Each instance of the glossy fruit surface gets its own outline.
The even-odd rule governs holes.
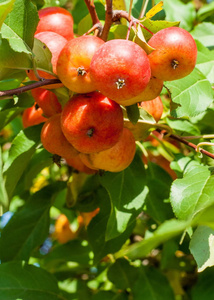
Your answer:
[[[133,98],[123,101],[123,105],[126,106],[127,106],[140,102],[144,101],[148,101],[152,100],[160,95],[161,92],[163,87],[163,80],[161,80],[152,76],[148,84],[142,93],[141,93],[137,96]]]
[[[74,96],[67,102],[62,111],[61,123],[63,132],[68,141],[80,152],[86,153],[97,152],[110,148],[118,141],[123,129],[123,113],[121,107],[115,102],[102,95],[101,93],[95,92],[85,94],[78,94]]]
[[[160,30],[152,36],[148,43],[152,47],[156,49],[148,55],[150,62],[152,75],[164,81],[168,81],[175,80],[182,78],[186,76],[192,72],[195,66],[197,57],[197,47],[195,42],[193,38],[189,32],[181,28],[177,27],[171,27]]]
[[[57,72],[58,76],[64,85],[69,89],[77,93],[86,93],[94,91],[96,89],[94,85],[91,81],[89,68],[90,66],[91,60],[94,54],[99,47],[104,44],[104,41],[99,38],[95,36],[82,36],[72,40],[66,44],[59,56],[57,64]]]
[[[43,116],[43,110],[41,108],[37,108],[36,103],[35,105],[24,110],[23,114],[22,115],[22,119],[23,127],[26,128],[32,126],[37,125],[46,121],[48,119]]]
[[[69,143],[63,134],[61,127],[61,114],[56,114],[48,119],[43,126],[41,133],[41,141],[43,145],[46,150],[53,154],[56,154],[62,157],[68,156],[69,155],[72,157],[78,155],[78,151]]]
[[[41,107],[46,117],[50,117],[55,114],[60,113],[62,109],[61,105],[58,100],[56,95],[52,92],[50,90],[46,90],[42,88],[37,88],[31,90],[32,95],[37,103],[38,103],[39,107]]]
[[[119,39],[116,39],[108,41],[97,50],[91,62],[90,71],[92,79],[97,89],[104,95],[120,104],[125,100],[135,97],[145,89],[150,79],[151,73],[148,57],[145,51],[137,44],[131,41]]]
[[[72,39],[74,37],[73,32],[73,18],[71,14],[66,9],[59,7],[48,7],[40,10],[38,12],[40,20],[37,26],[36,33],[36,34],[40,32],[47,31],[51,31],[56,33],[62,36],[68,40]]]
[[[45,44],[49,49],[52,55],[51,61],[53,72],[53,73],[57,75],[56,70],[56,66],[59,54],[67,42],[65,38],[58,34],[54,32],[47,31],[45,32],[41,32],[36,34],[35,37],[36,38]],[[56,78],[57,77],[53,75],[41,70],[38,70],[38,72],[39,76],[43,78],[50,79]],[[31,81],[32,80],[38,81],[38,79],[35,75],[33,70],[29,70],[27,74]],[[42,88],[50,88],[52,89],[57,88],[62,86],[62,84],[53,84],[55,85],[46,86]]]
[[[90,168],[99,169],[112,172],[119,172],[125,169],[129,166],[133,159],[135,154],[136,149],[134,136],[128,128],[124,128],[121,136],[118,142],[112,147],[106,150],[96,153],[86,154],[80,153],[80,156],[83,162]]]

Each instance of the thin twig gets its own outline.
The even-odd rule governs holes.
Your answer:
[[[90,13],[93,25],[97,24],[95,23],[100,23],[100,21],[97,14],[95,6],[93,1],[89,0],[84,0],[89,12]]]
[[[45,79],[42,81],[35,82],[31,84],[14,89],[4,91],[0,91],[0,97],[10,96],[17,95],[18,95],[24,92],[40,87],[47,85],[53,85],[51,84],[61,83],[61,81],[60,80],[56,78],[57,79]]]
[[[113,21],[112,22],[113,15],[112,0],[106,0],[106,8],[105,21],[102,33],[100,37],[105,41],[107,40],[109,32],[110,29]]]

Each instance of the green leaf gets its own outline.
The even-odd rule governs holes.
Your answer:
[[[6,0],[0,3],[0,30],[1,28],[1,27],[5,19],[8,14],[12,10],[14,2],[16,1],[14,0]]]
[[[201,22],[205,19],[210,16],[213,16],[214,12],[214,4],[213,0],[212,2],[208,4],[204,4],[197,12],[197,20],[198,18],[199,22]]]
[[[195,68],[192,73],[184,78],[170,82],[166,82],[166,85],[170,91],[172,100],[175,103],[179,105],[176,109],[171,111],[172,116],[179,118],[185,116],[193,117],[205,111],[212,102],[213,100],[213,93],[211,85],[207,78],[198,70]]]
[[[53,263],[58,265],[58,268],[61,263],[67,262],[70,261],[75,262],[81,265],[81,267],[86,266],[87,268],[90,264],[91,258],[90,259],[91,248],[86,241],[83,241],[79,239],[74,240],[68,242],[68,243],[61,245],[56,246],[50,253],[46,255],[45,262],[46,267],[50,264],[52,269],[53,269]]]
[[[207,78],[210,82],[212,85],[214,82],[214,52],[213,50],[211,51],[200,43],[199,41],[196,41],[198,50],[197,62],[196,66]]]
[[[82,18],[78,25],[78,29],[77,32],[78,36],[80,36],[86,33],[93,25],[92,21],[91,16],[92,15],[88,14],[83,18]]]
[[[132,232],[135,223],[126,228],[124,232],[115,238],[108,241],[105,240],[106,233],[108,220],[110,215],[110,209],[111,211],[109,196],[105,189],[101,187],[94,191],[94,196],[95,200],[99,201],[99,205],[100,209],[99,213],[92,219],[87,228],[89,242],[93,250],[94,254],[94,263],[98,263],[101,259],[107,255],[107,254],[114,253],[119,250],[129,237]]]
[[[11,71],[13,70],[9,70],[9,74],[5,74],[1,81],[0,82],[0,90],[3,91],[18,88],[23,80],[25,79],[26,75],[27,74],[23,71],[17,70]]]
[[[2,169],[3,169],[2,153],[2,149],[0,147],[0,207],[2,204],[3,208],[3,211],[8,209],[9,205],[8,197],[5,187],[5,182],[4,182]]]
[[[190,32],[193,37],[197,40],[199,41],[205,46],[209,48],[214,48],[214,24],[207,22],[203,22],[194,27],[194,29]]]
[[[36,6],[31,3],[33,2],[26,0],[16,0],[14,4],[13,9],[7,17],[5,23],[2,27],[2,38],[7,39],[12,49],[17,52],[22,52],[30,54],[33,46],[34,36],[39,19],[37,11]]]
[[[167,118],[166,121],[168,125],[169,125],[171,129],[176,130],[176,133],[180,135],[180,136],[191,135],[200,135],[200,131],[199,131],[198,127],[191,123],[190,121],[182,119],[173,119]]]
[[[170,219],[172,220],[168,220],[161,224],[151,237],[148,237],[141,241],[132,245],[125,247],[118,252],[118,253],[114,256],[118,258],[120,257],[127,256],[131,259],[136,259],[146,257],[150,252],[161,244],[181,234],[189,225],[187,222],[175,219]]]
[[[180,20],[180,26],[188,31],[190,31],[192,29],[194,20],[195,20],[196,16],[195,8],[192,2],[185,4],[182,1],[178,0],[174,0],[173,2],[169,0],[165,0],[163,9],[164,8],[166,15],[166,19],[170,21],[175,21]]]
[[[170,198],[174,213],[179,219],[186,220],[191,220],[195,214],[199,212],[208,206],[214,203],[214,192],[213,188],[214,182],[214,175],[211,175],[208,167],[204,166],[195,166],[195,167],[185,171],[183,179],[176,179],[173,183],[171,189],[171,193]]]
[[[136,124],[140,116],[140,111],[139,113],[138,105],[136,104],[132,104],[134,105],[127,106],[126,109],[127,115],[129,120],[134,124]]]
[[[148,190],[146,186],[146,179],[144,166],[142,162],[141,157],[137,154],[131,165],[123,171],[118,173],[113,173],[107,172],[103,174],[100,178],[100,182],[107,192],[110,198],[111,204],[111,212],[107,227],[106,237],[106,241],[110,240],[118,236],[125,231],[127,227],[131,225],[135,220],[135,219],[140,212],[144,203]]]
[[[113,291],[109,291],[99,290],[97,293],[92,296],[91,300],[101,300],[99,299],[106,300],[128,300],[128,294],[124,293],[121,293],[120,290],[117,294],[112,292]]]
[[[10,260],[28,260],[32,252],[35,248],[40,246],[48,235],[49,231],[49,211],[55,197],[61,186],[52,185],[44,188],[30,197],[30,198],[26,203],[20,210],[16,212],[4,228],[3,228],[0,241],[1,254],[1,261],[6,262]]]
[[[122,258],[117,260],[116,261],[116,262],[110,266],[107,273],[108,279],[119,289],[125,290],[128,288],[132,288],[132,287],[138,278],[139,277],[138,270],[137,268],[131,265],[130,264],[126,259]]]
[[[136,300],[140,300],[144,299],[149,300],[173,300],[175,299],[173,291],[167,279],[160,271],[153,267],[141,267],[140,271],[140,276],[138,280],[137,280],[133,290],[133,298]]]
[[[6,39],[2,39],[1,41],[1,35],[0,38],[0,68],[23,69],[28,69],[32,68],[32,55],[22,52],[23,53],[16,52],[10,47],[9,43]]]
[[[145,212],[154,219],[154,221],[160,224],[166,220],[172,218],[173,216],[172,210],[170,204],[166,201],[169,197],[171,182],[172,184],[172,179],[166,171],[156,164],[151,162],[148,164],[147,175],[147,185],[149,189],[149,192],[146,198],[146,208]]]
[[[203,272],[199,274],[197,282],[198,283],[194,285],[191,292],[191,299],[194,300],[208,299],[212,299],[212,298],[214,294],[214,287],[213,283],[214,277],[214,267],[206,269],[204,272]]]
[[[4,171],[5,186],[8,193],[9,199],[13,194],[13,192],[17,184],[29,162],[34,153],[35,153],[36,149],[40,142],[40,132],[42,125],[34,126],[27,128],[19,133],[15,138],[9,151],[9,155],[7,160],[4,166],[3,173]]]
[[[197,263],[199,273],[203,271],[208,267],[214,266],[214,230],[209,227],[205,226],[199,226],[195,231],[191,239],[190,244],[190,250],[193,256]]]
[[[66,300],[60,293],[58,288],[56,279],[52,275],[46,271],[40,268],[20,262],[8,262],[0,265],[0,275],[1,279],[0,284],[0,291],[2,299],[7,300],[16,299],[29,300],[27,299],[36,300],[40,299],[45,300]]]

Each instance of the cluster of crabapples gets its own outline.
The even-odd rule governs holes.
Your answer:
[[[45,78],[59,78],[61,83],[31,90],[36,104],[23,113],[23,127],[44,122],[41,134],[41,142],[46,150],[65,159],[67,164],[80,171],[88,173],[93,173],[100,169],[115,172],[121,171],[128,167],[134,158],[136,147],[135,143],[136,139],[132,131],[132,126],[125,126],[123,108],[137,103],[151,114],[157,123],[161,116],[163,107],[160,97],[164,82],[182,78],[191,73],[195,66],[197,55],[196,43],[190,34],[182,28],[172,27],[162,29],[153,35],[147,44],[154,49],[151,53],[147,54],[139,45],[130,40],[118,39],[109,40],[105,42],[99,37],[92,35],[85,35],[74,38],[73,29],[73,18],[67,10],[57,7],[49,7],[39,11],[40,20],[34,37],[40,40],[48,47],[52,54],[52,69],[55,76],[39,69],[38,76]],[[66,104],[62,107],[54,93],[50,89],[61,87],[65,86],[73,95]],[[33,71],[29,69],[28,76],[31,80],[38,80]]]

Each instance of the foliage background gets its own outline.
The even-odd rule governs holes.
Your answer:
[[[44,300],[67,299],[116,300],[137,299],[168,299],[213,299],[214,295],[214,246],[214,191],[213,160],[169,138],[162,139],[156,136],[137,144],[137,151],[133,162],[126,170],[119,173],[111,173],[107,172],[102,175],[89,175],[73,172],[65,165],[60,168],[52,162],[50,154],[41,146],[40,139],[41,124],[26,129],[22,127],[21,114],[25,108],[32,106],[33,98],[29,92],[9,99],[5,98],[0,100],[0,197],[2,214],[1,221],[0,257],[0,292],[2,299],[40,299]],[[213,95],[214,73],[214,1],[165,0],[162,10],[151,19],[144,22],[154,33],[168,22],[180,22],[180,26],[191,32],[197,43],[198,57],[195,70],[186,78],[166,83],[161,96],[164,104],[164,113],[160,124],[167,125],[179,136],[196,136],[193,141],[196,145],[204,140],[204,135],[213,135],[214,129],[213,120],[214,116]],[[41,58],[36,67],[50,71],[50,52],[42,53],[40,44],[34,44],[33,37],[38,20],[37,10],[43,7],[54,6],[63,6],[73,14],[75,35],[81,35],[92,27],[91,19],[84,1],[49,0],[0,0],[0,91],[19,87],[26,77],[26,69],[32,68],[33,56]],[[78,215],[82,212],[90,212],[99,207],[100,211],[91,221],[88,226],[83,226],[76,236],[65,244],[60,244],[53,234],[55,223],[60,214],[65,213],[75,231],[78,225]],[[127,29],[127,23],[111,26],[109,38],[123,37]],[[100,21],[105,19],[104,1],[94,0]],[[143,2],[133,0],[132,15],[138,19]],[[114,8],[128,10],[130,1],[113,0]],[[142,149],[144,153],[152,153],[154,159],[144,164],[142,160]],[[67,91],[63,89],[60,94],[61,101],[66,101]],[[147,11],[155,4],[159,1],[149,1]],[[214,146],[204,146],[209,152],[214,153]],[[210,136],[206,141],[213,142],[214,136]],[[167,93],[168,88],[171,93],[171,102]]]

